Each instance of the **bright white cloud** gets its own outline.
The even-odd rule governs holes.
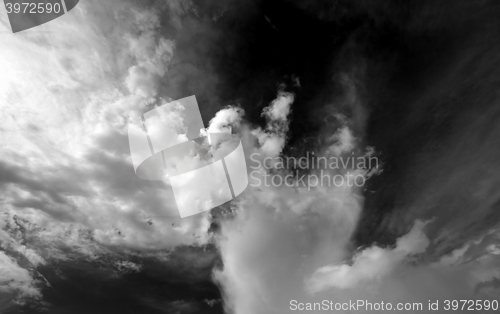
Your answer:
[[[210,133],[232,133],[232,129],[235,127],[239,127],[241,123],[244,113],[243,109],[236,107],[232,106],[221,110],[216,113],[215,117],[210,120],[209,126],[206,131],[202,132],[203,135]]]
[[[429,243],[429,241],[423,232],[424,222],[417,221],[411,231],[403,237],[397,239],[396,246],[394,249],[386,249],[375,246],[365,249],[360,252],[353,257],[352,265],[346,264],[324,266],[318,269],[306,282],[306,289],[309,293],[313,294],[331,287],[335,287],[343,289],[350,288],[355,288],[364,282],[382,279],[388,274],[400,263],[408,256],[424,252]]]
[[[30,275],[29,271],[19,266],[11,257],[7,256],[4,252],[0,251],[0,294],[17,293],[15,302],[19,302],[22,303],[24,298],[39,298],[42,296],[40,291],[36,286],[36,282]]]
[[[0,48],[2,75],[0,79],[0,181],[3,217],[17,217],[36,224],[35,230],[40,238],[38,244],[52,254],[48,258],[33,245],[20,243],[13,233],[1,232],[0,237],[3,248],[26,259],[33,267],[54,258],[65,259],[65,253],[57,248],[60,242],[89,257],[104,253],[96,244],[128,246],[139,248],[164,249],[179,245],[205,244],[208,239],[207,231],[210,223],[207,214],[201,214],[195,219],[170,218],[178,215],[171,190],[162,182],[149,182],[138,179],[133,172],[126,134],[128,122],[148,110],[157,101],[150,98],[157,94],[158,79],[164,75],[175,52],[175,43],[158,33],[159,15],[165,6],[147,10],[119,1],[98,2],[82,1],[73,10],[58,19],[21,33],[9,34],[6,10],[0,10],[0,30],[2,37]],[[25,296],[38,297],[30,272],[17,265],[16,261],[2,253],[2,291],[17,291]]]
[[[280,91],[277,97],[270,105],[264,109],[262,115],[266,117],[267,123],[265,131],[260,128],[258,128],[252,131],[252,135],[256,137],[259,143],[260,147],[262,153],[268,156],[278,156],[285,145],[286,141],[286,134],[288,130],[290,121],[289,121],[288,116],[291,110],[291,106],[294,101],[295,96],[291,93]]]

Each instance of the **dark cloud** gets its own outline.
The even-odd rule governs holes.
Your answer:
[[[496,37],[498,5],[493,2],[477,2],[457,1],[452,4],[441,2],[433,3],[424,1],[403,7],[409,18],[396,6],[386,10],[382,18],[378,15],[373,25],[357,35],[368,64],[366,84],[370,114],[367,132],[367,143],[376,147],[382,153],[385,164],[383,175],[371,181],[370,186],[377,193],[367,194],[367,209],[364,221],[360,226],[360,239],[371,239],[377,234],[380,241],[394,238],[392,233],[401,234],[416,217],[438,217],[430,233],[437,238],[445,230],[451,232],[445,246],[437,245],[439,251],[447,251],[461,245],[466,238],[476,236],[498,222],[495,205],[499,196],[489,192],[497,184],[499,177],[497,171],[491,171],[500,151],[490,144],[499,132],[495,122],[498,116],[495,91],[499,75],[495,70],[498,60]]]

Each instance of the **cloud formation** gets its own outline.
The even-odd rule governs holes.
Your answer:
[[[17,233],[34,233],[39,240],[25,242],[6,230],[8,225],[2,225],[1,246],[11,257],[2,252],[2,293],[13,293],[21,297],[39,297],[33,273],[26,269],[58,259],[66,259],[68,253],[58,248],[63,246],[89,257],[107,253],[98,245],[148,249],[170,249],[179,245],[207,244],[210,223],[206,214],[190,219],[171,218],[178,216],[171,190],[164,182],[145,182],[135,176],[131,163],[126,130],[129,122],[152,107],[162,103],[162,97],[156,99],[159,79],[168,71],[168,66],[175,52],[175,42],[161,35],[159,15],[166,11],[174,14],[168,6],[144,7],[140,4],[116,1],[101,3],[89,1],[80,3],[75,9],[62,17],[16,36],[8,34],[5,10],[1,14],[2,50],[1,66],[5,70],[0,83],[0,104],[2,111],[0,137],[2,159],[0,163],[2,198],[1,213],[6,220],[27,220],[31,224]],[[133,269],[132,264],[122,263],[121,268]]]
[[[291,300],[313,303],[328,300],[335,302],[348,302],[352,300],[363,300],[371,302],[389,302],[395,305],[399,302],[421,302],[425,308],[429,300],[478,298],[492,300],[497,293],[494,288],[500,269],[493,264],[499,260],[493,245],[478,249],[482,257],[466,254],[469,259],[460,257],[464,250],[454,252],[438,261],[432,261],[430,249],[440,240],[426,234],[436,221],[416,220],[410,230],[406,230],[393,244],[384,246],[373,244],[367,247],[356,248],[353,239],[364,205],[363,188],[345,185],[330,187],[318,186],[308,190],[304,187],[272,186],[264,188],[250,187],[245,196],[234,204],[236,214],[233,218],[221,222],[221,233],[217,240],[224,264],[222,268],[214,271],[214,278],[222,287],[225,309],[229,313],[245,314],[266,313],[289,313]],[[338,128],[322,134],[317,143],[326,143],[315,148],[317,156],[370,156],[374,154],[373,148],[361,146],[364,141],[354,136],[351,120],[336,114]],[[287,126],[286,116],[274,112],[276,101],[263,111],[268,115],[268,124],[264,129],[258,128],[250,132],[249,152],[258,152],[263,156],[283,154],[281,144],[273,146],[272,154],[265,150],[265,144],[257,139],[278,137],[283,144],[286,138],[286,128],[273,128],[274,118],[282,125]],[[347,175],[347,170],[370,177],[370,169],[331,169],[334,174]],[[270,173],[285,176],[288,170],[275,169],[271,166],[260,170],[260,174]],[[318,169],[309,169],[308,173],[316,173]],[[450,267],[450,259],[457,263]],[[382,169],[377,169],[374,173],[380,173]],[[346,94],[352,95],[352,90]]]
[[[90,268],[105,264],[105,271],[116,277],[150,271],[148,264],[167,264],[190,280],[197,277],[199,268],[208,273],[218,256],[208,248],[204,255],[195,253],[200,244],[204,251],[214,235],[223,265],[212,274],[223,291],[226,311],[237,313],[287,313],[290,299],[312,301],[330,298],[340,301],[355,299],[426,302],[432,298],[493,298],[498,294],[499,232],[494,227],[498,193],[494,193],[498,155],[490,147],[498,132],[481,129],[497,114],[496,108],[468,110],[479,118],[467,128],[469,116],[456,120],[454,126],[461,131],[450,138],[444,148],[434,141],[411,162],[420,166],[407,171],[421,183],[420,194],[412,191],[413,185],[402,185],[394,202],[382,203],[381,208],[365,208],[365,197],[374,191],[354,186],[316,187],[311,189],[284,186],[264,188],[252,187],[233,203],[191,219],[178,219],[173,194],[167,182],[142,181],[134,175],[126,133],[128,123],[142,114],[177,97],[200,93],[204,117],[213,118],[204,133],[239,133],[248,156],[256,152],[261,158],[299,154],[303,148],[297,143],[303,140],[321,157],[371,156],[375,149],[366,146],[368,107],[363,101],[364,66],[351,69],[349,61],[335,85],[341,89],[342,97],[326,97],[313,86],[314,102],[324,109],[318,119],[294,124],[299,134],[306,123],[321,131],[307,139],[297,139],[287,148],[294,119],[315,106],[282,87],[275,95],[275,81],[263,80],[264,74],[233,59],[236,49],[245,50],[245,63],[256,47],[268,53],[267,45],[243,45],[235,31],[222,32],[215,25],[243,25],[242,13],[254,12],[267,27],[266,18],[282,33],[287,28],[280,19],[265,17],[248,2],[237,3],[244,9],[234,10],[224,1],[210,10],[191,1],[157,1],[150,7],[119,1],[84,1],[67,15],[18,36],[9,36],[5,13],[1,11],[0,105],[0,199],[2,218],[0,237],[0,293],[20,304],[27,299],[39,300],[50,284],[36,270],[57,261],[65,265],[77,261]],[[398,232],[394,244],[369,243],[367,247],[356,248],[356,229],[368,225],[370,231],[385,229]],[[222,108],[224,99],[242,95],[253,97],[246,114],[256,113],[264,120],[261,126],[245,120],[245,112],[239,105]],[[161,301],[142,298],[154,308],[182,311],[197,311],[187,300]],[[443,93],[451,94],[448,103],[455,103],[456,85],[453,80],[439,78],[439,91],[418,100],[426,104]],[[454,79],[465,68],[494,69],[489,63],[476,68],[474,60],[496,60],[476,53],[445,74]],[[423,106],[424,110],[409,110],[411,118],[397,116],[393,125],[413,126],[414,117],[431,112],[436,117],[447,116],[441,109]],[[182,142],[185,131],[175,108],[169,108],[169,115],[164,117]],[[450,219],[463,202],[456,189],[474,200],[474,211],[459,211],[471,219]],[[408,140],[423,131],[440,129],[437,122],[431,127],[417,125],[418,133],[404,132],[390,135],[412,147],[419,146]],[[394,210],[384,221],[359,225],[362,215],[385,211]],[[369,2],[361,4],[361,11],[371,13],[374,25],[382,24],[384,14]],[[368,169],[330,169],[331,174],[345,176],[347,170],[366,177],[374,174]],[[296,89],[309,87],[317,82],[308,77],[291,76]],[[261,167],[256,173],[259,178],[268,174],[287,176],[287,170]],[[430,164],[428,154],[432,151],[442,151],[455,146],[435,162]],[[221,85],[224,71],[227,85],[234,84],[235,91],[227,92]],[[277,96],[268,104],[258,100],[264,93]],[[151,278],[170,278],[171,273],[152,272]],[[439,217],[426,225],[415,218],[430,219],[437,212]],[[479,71],[464,83],[484,79]],[[387,82],[379,72],[368,72],[380,82]],[[421,9],[426,20],[435,20],[428,10]],[[299,54],[305,68],[310,68],[311,61]],[[340,54],[359,56],[348,47]],[[448,176],[434,176],[444,172],[461,180],[450,181]],[[199,153],[188,157],[206,163]],[[409,28],[423,28],[412,19]],[[418,199],[414,202],[397,202],[400,198]],[[445,156],[461,160],[462,168]],[[224,151],[224,142],[211,144]],[[386,114],[375,123],[386,124]],[[249,67],[251,80],[242,75]],[[273,63],[284,55],[275,52]],[[381,129],[394,133],[392,128],[384,125]],[[490,39],[476,41],[489,46]],[[267,85],[255,92],[252,86]],[[218,300],[210,299],[207,304],[219,304]],[[216,215],[220,230],[213,226]],[[470,226],[475,232],[462,232]],[[181,251],[178,261],[175,251]]]
[[[395,248],[391,249],[386,249],[375,246],[365,249],[355,255],[352,259],[352,265],[347,264],[324,266],[315,271],[313,275],[306,281],[306,290],[312,294],[326,290],[330,287],[334,287],[342,289],[355,288],[361,284],[379,279],[382,279],[409,256],[424,252],[430,242],[422,230],[425,225],[422,221],[417,221],[410,232],[402,237],[397,239]]]

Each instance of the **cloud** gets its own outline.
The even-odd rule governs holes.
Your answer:
[[[88,258],[110,253],[103,247],[108,246],[148,249],[168,249],[180,245],[204,245],[208,242],[209,216],[206,212],[193,219],[172,218],[178,215],[171,189],[163,182],[150,182],[141,180],[135,176],[131,162],[126,130],[129,122],[163,101],[159,96],[156,100],[159,79],[164,76],[175,52],[175,42],[160,34],[159,16],[167,7],[158,6],[153,9],[146,9],[140,4],[117,1],[102,2],[84,1],[67,14],[55,20],[19,34],[9,34],[5,11],[0,12],[2,38],[0,64],[5,74],[0,79],[0,105],[2,112],[0,119],[0,177],[2,225],[0,236],[4,273],[1,282],[2,291],[33,298],[39,297],[32,274],[26,267],[34,268],[57,259],[64,260],[76,252]],[[14,220],[31,222],[27,226],[16,231],[8,226],[15,226]],[[27,234],[37,235],[28,241],[18,238]],[[119,264],[130,269],[131,264]]]
[[[332,154],[336,156],[340,156],[344,153],[352,151],[356,146],[356,139],[353,134],[350,128],[346,127],[341,127],[338,131],[328,138],[328,142],[339,143],[342,145],[331,145],[328,149],[327,153]]]
[[[126,79],[125,83],[129,91],[145,98],[156,96],[157,84],[156,72],[150,72],[147,67],[141,66],[134,66],[129,69],[129,74]]]
[[[136,178],[131,167],[126,130],[129,122],[154,104],[143,96],[152,97],[156,82],[154,75],[163,76],[174,53],[174,42],[159,35],[159,15],[164,8],[145,9],[138,5],[129,6],[117,2],[114,6],[99,6],[84,2],[69,14],[28,32],[26,36],[4,36],[2,54],[9,60],[5,68],[10,72],[2,78],[5,91],[2,104],[5,113],[2,131],[3,155],[1,166],[3,173],[3,187],[7,192],[4,196],[8,205],[3,209],[9,212],[23,207],[25,216],[42,225],[62,223],[80,224],[95,231],[95,236],[105,243],[155,246],[197,243],[204,237],[191,228],[207,228],[206,217],[195,221],[174,222],[187,228],[173,227],[166,217],[176,212],[168,186],[161,182],[144,182]],[[126,76],[129,80],[132,95],[125,93],[123,82]],[[152,226],[146,223],[151,219],[156,220]],[[38,62],[39,58],[45,58],[47,62]],[[186,235],[192,240],[181,240]],[[84,19],[91,19],[90,23],[84,23]]]
[[[274,122],[275,121],[286,121],[287,118],[291,110],[291,105],[294,100],[294,95],[290,93],[283,92],[279,92],[278,97],[274,100],[270,106],[264,109],[262,115],[266,117],[270,121]],[[270,126],[272,128],[272,122]]]
[[[209,133],[231,133],[234,127],[238,128],[241,123],[244,114],[244,110],[242,108],[231,106],[217,112],[214,118],[210,119],[209,126],[204,134]]]
[[[426,307],[428,300],[463,299],[470,297],[492,300],[499,294],[495,284],[499,269],[497,264],[499,258],[488,254],[481,260],[453,266],[424,263],[423,258],[430,241],[422,231],[424,223],[417,221],[411,231],[399,239],[393,248],[382,248],[375,245],[358,251],[352,257],[349,252],[349,226],[356,225],[357,220],[346,219],[350,213],[346,206],[334,207],[342,200],[348,200],[347,194],[343,198],[322,197],[317,192],[309,207],[315,212],[296,215],[291,210],[279,211],[254,199],[242,202],[240,215],[233,221],[224,223],[219,243],[225,268],[214,273],[214,278],[222,285],[226,311],[233,313],[288,313],[291,300],[314,303],[329,300],[342,303],[351,300],[362,300],[374,303],[383,301],[395,305],[400,302],[420,302]],[[316,208],[322,203],[327,203],[325,211],[318,213]],[[287,195],[291,204],[301,201]],[[321,265],[326,261],[336,261],[329,266]],[[322,311],[311,311],[318,314]]]
[[[266,119],[267,122],[265,130],[258,128],[252,131],[253,136],[255,136],[259,143],[261,151],[268,156],[278,156],[285,145],[286,141],[286,133],[288,130],[290,121],[289,121],[288,116],[291,111],[291,106],[295,98],[294,94],[289,92],[279,91],[277,97],[270,105],[263,110],[262,114]]]
[[[0,251],[0,295],[7,296],[10,294],[14,294],[14,302],[24,302],[24,298],[33,298],[37,299],[42,297],[41,291],[36,286],[36,282],[27,270],[19,266],[11,257],[7,256],[4,252]]]
[[[353,258],[352,265],[345,264],[324,266],[318,269],[306,282],[306,290],[313,294],[331,287],[336,287],[342,289],[351,288],[356,288],[365,281],[370,281],[384,278],[388,274],[399,264],[403,262],[408,256],[425,252],[429,242],[422,230],[426,223],[421,221],[417,221],[410,232],[396,241],[396,245],[394,249],[386,249],[375,246],[365,249],[358,253]]]
[[[248,187],[246,194],[235,205],[236,217],[221,222],[221,234],[217,241],[224,265],[223,269],[214,271],[214,278],[222,287],[226,311],[233,313],[279,313],[287,311],[286,303],[295,298],[306,295],[303,281],[305,277],[324,264],[325,260],[340,262],[347,257],[350,238],[354,231],[361,211],[363,200],[358,187],[345,185],[334,188],[325,186],[310,188],[302,186],[290,187],[284,186]],[[289,123],[288,116],[294,98],[292,94],[280,94],[263,112],[267,119],[267,127],[248,131],[243,137],[247,143],[247,154],[257,153],[259,157],[278,156],[283,148]],[[331,143],[331,150],[321,148],[319,155],[336,151],[350,153],[339,148],[349,146],[344,140],[351,141],[346,137],[342,137]],[[284,170],[281,174],[277,168],[264,168],[262,161],[258,170],[261,177],[268,173],[284,176],[288,174]],[[331,170],[335,174],[345,175],[344,171]],[[275,145],[274,139],[279,139],[279,145]]]
[[[500,269],[494,263],[499,260],[491,243],[484,245],[451,266],[447,258],[437,262],[432,257],[432,250],[441,240],[425,233],[434,228],[435,220],[431,222],[415,221],[412,230],[404,230],[392,245],[383,246],[375,244],[357,249],[353,240],[364,206],[363,188],[345,184],[338,186],[318,186],[311,188],[292,186],[249,187],[245,195],[233,204],[235,213],[231,218],[221,222],[221,230],[217,240],[224,266],[214,272],[214,279],[222,288],[225,311],[236,314],[275,313],[286,313],[290,311],[290,301],[309,302],[363,300],[371,302],[421,302],[426,307],[428,300],[461,299],[474,298],[493,299],[495,295],[495,285]],[[317,137],[316,157],[373,156],[373,148],[361,146],[363,140],[354,136],[352,121],[336,113],[338,127]],[[289,121],[280,119],[288,111],[279,106],[273,107],[274,102],[264,111],[268,118],[265,128],[251,129],[244,135],[249,154],[257,152],[259,156],[280,156],[283,146],[274,144],[272,150],[266,150],[265,142],[269,139],[277,138],[284,144]],[[272,167],[256,169],[258,179],[267,174],[285,177],[290,171],[276,169]],[[331,174],[346,176],[348,171],[369,177],[368,169],[331,169]],[[304,174],[317,174],[320,169],[307,169]],[[282,127],[275,127],[277,121]]]
[[[167,70],[167,66],[173,56],[173,51],[175,46],[174,42],[163,37],[156,39],[159,26],[159,23],[157,14],[151,13],[147,14],[135,12],[138,23],[141,33],[138,37],[128,36],[130,50],[139,64],[129,68],[127,77],[124,82],[130,92],[146,98],[154,97],[157,93],[160,78],[164,76]]]

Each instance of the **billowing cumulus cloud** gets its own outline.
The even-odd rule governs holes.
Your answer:
[[[373,244],[367,247],[355,248],[352,240],[364,207],[363,187],[347,184],[347,179],[343,184],[332,186],[271,185],[263,187],[264,176],[285,177],[291,170],[278,168],[276,162],[267,165],[261,160],[255,164],[261,167],[253,170],[254,177],[260,184],[249,188],[246,195],[235,204],[236,217],[222,222],[221,234],[217,242],[221,253],[224,266],[214,272],[214,278],[222,287],[226,312],[231,313],[289,313],[292,301],[306,303],[320,302],[327,300],[338,303],[360,300],[373,303],[383,302],[396,305],[400,302],[421,303],[426,311],[430,300],[457,299],[471,297],[490,300],[494,299],[499,267],[494,264],[498,259],[494,244],[484,245],[476,250],[476,257],[468,247],[443,256],[442,260],[434,261],[428,257],[430,249],[439,240],[429,237],[426,233],[436,224],[435,220],[415,220],[412,228],[406,230],[393,244],[384,246]],[[324,133],[318,142],[327,144],[316,148],[316,157],[373,156],[374,148],[361,146],[362,140],[354,136],[351,120],[337,114],[339,127],[331,133]],[[275,128],[276,122],[283,126],[287,126],[286,114],[281,115],[280,106],[274,106],[284,99],[279,97],[263,111],[269,120],[265,129],[252,130],[254,147],[249,149],[259,158],[283,154],[281,145],[274,146],[273,153],[269,154],[262,142],[254,139],[279,137],[284,144],[286,137],[286,127]],[[329,174],[347,177],[349,172],[369,178],[371,174],[370,169],[353,169],[346,167],[339,169],[325,169]],[[301,173],[320,176],[320,169],[310,168]],[[352,96],[353,90],[348,90],[346,101]],[[378,167],[373,173],[381,173],[383,169]],[[320,313],[321,308],[310,311]]]
[[[423,232],[424,223],[417,221],[410,232],[397,240],[396,245],[394,249],[385,249],[375,246],[367,248],[356,254],[353,258],[352,265],[344,264],[339,265],[323,266],[316,271],[306,283],[306,290],[313,294],[331,287],[343,289],[350,288],[355,288],[366,282],[382,279],[396,266],[404,261],[408,256],[423,253],[430,242]]]
[[[260,184],[250,187],[245,197],[237,205],[237,216],[233,219],[222,223],[221,237],[218,241],[225,268],[214,273],[214,277],[222,286],[225,296],[226,308],[229,312],[242,313],[280,313],[286,311],[286,299],[294,296],[304,295],[304,278],[327,260],[341,262],[347,255],[347,244],[355,229],[362,206],[363,199],[359,192],[359,188],[353,185],[342,184],[336,187],[330,187],[326,185],[311,186],[297,185],[264,186],[263,181],[268,172],[285,177],[290,169],[281,171],[260,162],[255,170]],[[261,158],[278,156],[281,152],[286,139],[287,126],[289,122],[287,118],[294,95],[280,94],[264,111],[268,123],[265,129],[257,129],[250,132],[257,140],[252,153]],[[352,152],[342,148],[354,146],[351,137],[339,136],[329,147],[320,149],[318,155],[329,157],[341,157]],[[345,175],[345,169],[326,169],[332,174]],[[273,139],[278,139],[279,144],[275,145]],[[339,135],[346,131],[339,128]]]

